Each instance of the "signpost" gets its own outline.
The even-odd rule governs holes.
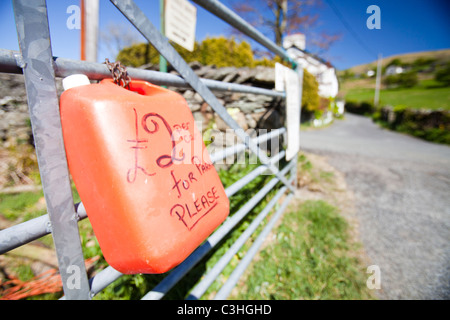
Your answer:
[[[165,35],[171,40],[188,50],[192,52],[194,48],[196,24],[196,15],[197,11],[196,7],[186,0],[165,0],[164,28]]]
[[[160,22],[161,34],[165,36],[165,0],[160,0]],[[159,57],[160,72],[167,72],[167,61],[161,54]]]
[[[278,91],[286,91],[286,123],[287,139],[286,160],[289,161],[298,153],[300,145],[299,146],[300,132],[300,117],[301,95],[302,79],[301,74],[278,63],[276,63],[275,70],[275,89]]]

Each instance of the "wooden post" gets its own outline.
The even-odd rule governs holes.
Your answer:
[[[380,53],[378,56],[377,70],[376,75],[376,83],[374,101],[374,106],[378,108],[379,100],[380,83],[381,79],[381,68],[382,56]]]

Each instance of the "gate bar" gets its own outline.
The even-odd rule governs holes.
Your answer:
[[[24,73],[31,122],[36,144],[36,152],[41,173],[43,187],[49,214],[39,217],[4,230],[0,234],[0,253],[5,247],[5,239],[10,239],[6,246],[14,242],[18,246],[52,232],[65,294],[64,299],[90,299],[96,291],[101,290],[123,274],[110,267],[102,271],[103,277],[94,277],[88,281],[80,242],[77,222],[87,216],[82,202],[74,207],[59,115],[59,106],[54,75],[62,77],[76,73],[93,74],[95,80],[111,76],[104,64],[83,62],[52,57],[46,4],[44,0],[37,0],[32,4],[28,4],[26,0],[13,0],[15,18],[21,52],[0,49],[0,72],[17,73]],[[132,0],[110,0],[147,39],[151,38],[155,41],[154,45],[168,57],[183,77],[130,67],[129,72],[135,79],[145,80],[158,84],[172,85],[178,87],[193,87],[244,142],[243,149],[249,149],[258,156],[263,164],[226,189],[227,195],[231,196],[252,180],[269,168],[276,176],[236,212],[181,264],[176,268],[151,291],[143,299],[149,298],[158,287],[171,289],[196,263],[246,216],[258,202],[266,196],[280,181],[284,183],[283,187],[256,218],[260,222],[282,196],[287,189],[294,191],[292,183],[296,176],[296,158],[280,171],[274,164],[284,156],[285,150],[270,158],[258,147],[258,143],[242,130],[210,90],[239,92],[265,95],[285,98],[286,94],[282,92],[206,79],[199,79],[188,65],[159,33]],[[267,40],[266,47],[283,58],[296,65],[283,49],[275,45],[233,12],[216,0],[192,0],[197,3],[210,6],[209,10],[254,39],[262,44]],[[266,236],[293,197],[292,192],[286,199],[229,279],[221,291],[228,295],[251,260]],[[226,156],[230,150],[227,148],[217,157]],[[292,168],[289,180],[283,176]],[[237,242],[250,232],[247,228]],[[166,293],[156,292],[158,300]],[[256,229],[257,225],[254,220],[250,225]],[[282,128],[276,135],[282,134],[286,129]],[[175,273],[180,267],[182,274]],[[239,245],[234,243],[232,249]],[[266,39],[258,39],[259,35]],[[89,291],[89,283],[93,289]],[[273,131],[265,136],[269,137]]]
[[[18,224],[2,230],[0,230],[0,255],[18,247],[51,233],[50,222],[48,214],[41,216]],[[211,154],[211,160],[213,163],[239,152],[245,149],[245,145],[239,143],[238,145],[229,147]],[[267,141],[286,132],[286,128],[279,128],[281,129],[276,129],[252,139],[257,144]],[[78,221],[86,218],[87,215],[82,202],[75,204],[76,217]],[[271,164],[279,160],[286,152],[282,151],[271,158]],[[241,182],[243,181],[237,181],[236,183]]]
[[[290,193],[286,199],[257,238],[252,246],[244,257],[233,271],[230,276],[225,283],[218,292],[214,298],[214,300],[222,300],[226,299],[236,284],[240,277],[247,268],[256,254],[275,224],[282,215],[294,195],[293,193]]]
[[[200,259],[232,229],[234,225],[238,223],[243,218],[278,182],[278,178],[273,178],[271,181],[252,198],[245,204],[245,208],[243,207],[234,214],[232,219],[230,218],[224,222],[220,228],[212,235],[208,238],[206,242],[195,250],[181,265],[177,267],[165,278],[157,285],[154,290],[158,287],[164,287],[156,290],[170,290]],[[114,269],[110,266],[101,271],[92,278],[90,279],[91,283],[91,291],[94,296],[96,294],[101,290],[119,278],[123,274]],[[281,171],[283,175],[287,173],[287,171],[293,167],[294,161],[292,161]],[[160,299],[165,293],[156,292],[157,298],[149,298],[152,299]],[[248,175],[237,181],[246,180],[248,184],[251,180],[247,179]],[[213,240],[212,236],[216,233],[215,237],[219,237],[219,239]],[[146,296],[152,297],[156,295],[150,293]],[[186,266],[180,267],[183,265],[188,265]],[[225,190],[227,191],[230,187]],[[180,273],[180,268],[182,269]]]
[[[205,9],[218,17],[245,34],[265,47],[274,53],[278,55],[284,59],[289,62],[295,67],[298,64],[291,59],[288,55],[286,51],[281,48],[272,41],[270,40],[259,31],[238,15],[220,2],[216,0],[191,0],[201,6]]]
[[[229,232],[248,214],[255,205],[265,197],[267,193],[271,191],[279,181],[278,177],[275,177],[267,183],[260,191],[247,202],[236,212],[223,223],[221,227],[214,232],[206,241],[205,243],[200,246],[181,264],[177,267],[154,288],[141,299],[146,300],[155,300],[160,299],[186,274]],[[290,161],[280,172],[283,176],[296,164],[295,161]]]
[[[243,141],[254,154],[256,154],[262,163],[268,165],[269,169],[293,192],[295,192],[295,188],[287,182],[284,176],[281,175],[278,169],[274,166],[269,164],[268,157],[259,151],[259,147],[250,140],[248,136],[235,120],[231,117],[223,106],[214,95],[200,80],[194,72],[178,53],[170,44],[167,38],[163,37],[151,22],[136,4],[133,0],[110,0],[136,28],[167,60],[205,101],[222,119],[230,128],[235,130],[235,134]]]
[[[63,78],[75,74],[85,74],[91,80],[100,80],[111,77],[111,73],[107,68],[105,64],[67,59],[65,58],[53,57],[54,62],[55,76]],[[190,88],[190,85],[181,77],[173,74],[137,68],[129,67],[126,69],[132,79],[144,80],[152,83],[156,85],[163,85],[184,88]],[[204,83],[210,90],[219,91],[225,91],[256,94],[284,98],[286,97],[285,93],[263,88],[233,83],[227,83],[226,82],[203,78],[199,80]],[[21,74],[22,57],[20,52],[0,48],[0,72],[17,74]]]
[[[234,155],[246,149],[246,144],[236,144],[226,148],[213,153],[212,153],[210,157],[212,162],[215,162],[226,158],[229,156]],[[273,129],[269,132],[252,139],[254,143],[258,144],[268,141],[285,133],[286,133],[285,127],[277,129]]]
[[[230,197],[240,190],[241,189],[247,184],[258,176],[265,172],[265,171],[269,171],[266,165],[262,165],[253,170],[245,176],[234,183],[228,187],[227,187],[225,191],[228,197]],[[285,156],[285,151],[281,151],[281,152],[271,158],[271,163],[275,163],[279,161],[281,158]]]
[[[90,299],[90,292],[80,240],[64,146],[59,110],[59,104],[56,87],[54,70],[52,64],[53,60],[47,14],[46,0],[29,1],[25,0],[13,0],[13,6],[20,49],[23,57],[23,70],[30,117],[43,189],[51,224],[52,233],[63,287],[65,293],[70,300]]]
[[[187,299],[192,300],[199,299],[211,285],[220,274],[222,271],[228,264],[234,256],[250,237],[264,219],[283,195],[287,189],[284,185],[271,200],[267,205],[252,222],[221,258],[217,262],[212,268],[192,290]],[[296,177],[292,177],[291,180]]]

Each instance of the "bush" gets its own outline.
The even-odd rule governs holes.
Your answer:
[[[318,83],[315,77],[305,69],[304,72],[303,80],[302,103],[302,109],[308,113],[313,113],[320,109],[320,99],[318,93]]]
[[[414,87],[414,86],[418,84],[418,80],[417,73],[414,71],[409,71],[411,72],[402,73],[395,75],[391,75],[386,77],[383,81],[384,84],[389,87],[408,88]]]
[[[139,43],[141,44],[136,44],[126,48],[122,49],[117,55],[116,60],[120,61],[123,65],[133,67],[138,67],[150,63],[155,65],[159,63],[159,54],[155,48],[149,44],[145,43]]]
[[[397,76],[395,75],[388,75],[390,76],[386,76],[383,80],[383,84],[384,84],[388,87],[392,87],[397,84]]]
[[[276,62],[289,65],[277,56],[270,60],[265,58],[255,60],[250,44],[244,41],[238,42],[233,38],[218,37],[216,38],[207,38],[200,43],[195,43],[193,53],[172,42],[173,46],[187,63],[196,61],[204,65],[214,65],[218,67],[227,67],[231,66],[238,67],[250,67],[263,66],[274,67]],[[141,43],[122,49],[116,58],[119,61],[125,66],[138,67],[149,63],[155,65],[159,65],[159,53],[150,45],[145,43]],[[302,107],[306,114],[306,117],[320,110],[320,102],[318,92],[318,83],[314,76],[304,69],[302,100]]]
[[[399,74],[399,86],[404,88],[408,88],[413,87],[418,84],[418,80],[417,73],[412,71],[411,72],[407,72],[405,73]]]
[[[234,38],[229,39],[224,37],[219,37],[217,38],[207,38],[200,44],[199,49],[200,53],[199,57],[196,57],[197,61],[204,65],[215,65],[218,67],[226,67],[230,66],[241,67],[253,67],[254,61],[253,53],[250,45],[244,41],[237,43]]]
[[[411,65],[413,69],[414,70],[418,72],[424,72],[433,68],[433,64],[437,63],[436,62],[436,59],[432,58],[428,58],[420,57],[413,61]]]
[[[355,73],[351,71],[348,69],[346,70],[345,70],[341,73],[338,76],[341,81],[345,81],[351,79],[355,77]]]
[[[376,122],[389,129],[405,133],[430,141],[438,143],[449,144],[450,146],[450,112],[443,110],[422,110],[412,109],[402,105],[400,105],[393,107],[384,107],[377,111],[372,118]]]
[[[230,66],[239,67],[254,67],[257,65],[270,65],[271,63],[269,59],[255,60],[250,44],[244,41],[238,42],[233,38],[218,37],[214,38],[206,38],[200,43],[196,42],[194,46],[194,50],[191,52],[172,42],[171,43],[184,60],[189,63],[196,61],[204,65],[215,65],[218,67],[226,67]],[[122,49],[115,59],[119,61],[124,65],[134,67],[138,67],[149,63],[155,65],[159,65],[159,54],[155,48],[149,44],[145,43],[141,43]]]
[[[435,73],[435,80],[441,83],[446,86],[450,86],[450,63],[447,63],[447,65],[439,70]]]
[[[361,115],[370,115],[374,113],[375,112],[375,108],[371,102],[364,101],[362,102],[346,101],[344,108],[348,112]]]

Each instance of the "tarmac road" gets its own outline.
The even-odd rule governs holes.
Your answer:
[[[344,120],[335,120],[333,124],[325,129],[301,131],[300,140],[301,149],[325,156],[329,163],[344,174],[348,187],[353,191],[355,198],[356,215],[359,221],[359,231],[365,250],[373,265],[379,266],[381,274],[381,288],[377,293],[381,299],[450,299],[450,147],[428,142],[402,134],[382,129],[376,125],[368,118],[347,113]]]

